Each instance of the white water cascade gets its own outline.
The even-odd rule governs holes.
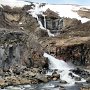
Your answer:
[[[70,70],[71,68],[67,63],[62,60],[57,59],[54,57],[46,53],[44,53],[44,57],[47,57],[49,60],[50,61],[49,66],[50,69],[54,69],[63,70]]]
[[[46,30],[46,18],[44,14],[43,13],[44,21],[44,26]]]
[[[54,37],[54,34],[51,33],[50,30],[49,31],[46,27],[46,17],[45,16],[39,7],[40,5],[39,4],[35,4],[35,7],[32,9],[28,11],[31,15],[37,19],[38,23],[39,24],[41,29],[46,30],[47,30],[47,32],[50,37]],[[44,28],[41,22],[38,17],[38,15],[42,15],[44,18]]]
[[[49,69],[54,70],[54,69],[58,69],[58,73],[60,73],[60,79],[65,81],[69,83],[67,84],[71,84],[71,85],[76,83],[74,82],[84,82],[87,80],[81,79],[81,81],[76,81],[68,74],[71,73],[72,73],[73,76],[78,77],[79,77],[79,76],[75,74],[70,71],[72,69],[74,69],[74,67],[68,65],[65,61],[57,59],[54,57],[46,53],[44,53],[44,57],[48,58],[49,62]]]

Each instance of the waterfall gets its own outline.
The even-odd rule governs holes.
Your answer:
[[[44,19],[44,26],[46,30],[46,19],[45,15],[43,15]]]
[[[50,63],[49,64],[49,69],[53,69],[64,70],[68,70],[72,69],[65,61],[57,59],[54,57],[46,53],[44,53],[44,57],[47,57],[48,58]]]
[[[37,19],[38,23],[39,24],[41,29],[46,30],[47,30],[48,35],[51,37],[51,36],[54,37],[54,34],[51,33],[50,30],[49,31],[46,27],[46,18],[41,9],[39,8],[40,4],[35,4],[35,7],[32,9],[27,11],[31,14],[31,15]],[[44,18],[44,28],[41,22],[38,17],[38,15],[42,15]]]
[[[46,53],[45,52],[43,56],[47,58],[48,58],[49,62],[49,69],[53,70],[57,69],[59,74],[60,74],[60,79],[65,81],[69,83],[70,84],[75,84],[75,82],[84,82],[87,80],[81,79],[81,81],[75,81],[74,78],[73,78],[68,74],[72,73],[73,76],[78,77],[80,77],[69,70],[74,69],[74,67],[68,65],[65,61],[57,59],[54,57]],[[51,74],[51,73],[50,72],[50,74]]]
[[[37,15],[37,20],[39,24],[41,29],[45,29],[42,24]]]
[[[45,15],[41,15],[44,17],[44,28],[41,22],[38,17],[38,14],[37,16],[37,20],[39,24],[41,29],[46,30],[47,30],[47,32],[50,38],[52,35],[54,38],[54,34],[51,33],[50,30],[49,31],[46,27],[46,20]]]
[[[54,38],[54,34],[51,33],[49,29],[47,29],[46,25],[46,18],[44,14],[42,15],[44,18],[44,26],[45,30],[47,30],[47,32],[50,37],[53,36]]]

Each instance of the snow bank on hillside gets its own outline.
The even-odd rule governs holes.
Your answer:
[[[82,23],[84,23],[90,20],[90,19],[86,18],[82,18],[78,15],[76,11],[78,11],[81,7],[80,6],[70,5],[50,5],[48,4],[41,8],[42,9],[40,10],[45,12],[48,8],[53,11],[58,13],[60,17],[66,17],[71,18],[75,18],[79,20],[81,20]],[[88,6],[88,8],[89,8],[89,7]]]
[[[24,1],[14,0],[0,0],[0,6],[3,5],[8,5],[13,8],[14,7],[23,7],[25,5],[29,5],[30,3]]]
[[[36,17],[37,17],[37,14],[43,14],[43,12],[45,12],[48,8],[53,11],[59,14],[60,17],[75,18],[79,20],[81,20],[82,23],[84,23],[90,20],[90,19],[86,18],[82,18],[78,15],[76,11],[77,11],[82,8],[85,8],[90,9],[90,6],[85,6],[73,5],[69,5],[61,4],[59,5],[53,4],[52,5],[48,4],[44,5],[46,6],[40,7],[40,3],[32,3],[35,4],[35,8],[34,6],[32,10],[29,11],[31,11],[33,16]],[[12,8],[15,7],[23,7],[25,5],[31,4],[29,3],[24,1],[16,0],[0,0],[0,5],[3,4],[4,5],[8,5],[12,7]]]

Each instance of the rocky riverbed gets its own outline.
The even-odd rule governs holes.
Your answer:
[[[26,68],[24,67],[23,69],[19,70],[19,68],[16,71],[13,72],[13,71],[11,72],[11,70],[7,72],[3,72],[3,75],[0,75],[0,86],[2,89],[5,89],[6,88],[6,90],[9,90],[9,89],[12,90],[12,87],[14,89],[14,88],[18,88],[14,90],[22,90],[20,89],[21,88],[23,87],[24,89],[23,90],[36,90],[36,88],[40,88],[38,90],[42,90],[42,88],[44,88],[43,90],[51,90],[51,88],[55,89],[55,90],[58,90],[58,88],[65,88],[66,86],[70,86],[68,88],[76,87],[75,88],[80,88],[80,87],[86,88],[89,87],[89,84],[90,84],[90,73],[86,71],[79,69],[78,67],[77,69],[73,70],[74,73],[79,75],[84,78],[86,79],[86,82],[83,83],[83,82],[79,83],[78,82],[76,84],[72,85],[67,82],[67,81],[64,81],[60,79],[60,74],[56,72],[57,70],[54,71],[51,75],[47,75],[46,72],[48,72],[45,69],[40,69],[40,68]],[[73,76],[71,73],[69,73],[69,76],[76,79],[75,80],[80,81],[81,79],[80,77],[78,78]],[[74,89],[74,90],[79,90],[79,89]],[[65,90],[69,90],[69,89],[65,89]],[[53,85],[52,82],[55,84]],[[89,75],[86,77],[86,75]],[[44,85],[45,87],[42,86]],[[79,86],[77,86],[79,84]],[[70,90],[72,90],[72,89],[70,89]],[[32,87],[35,86],[35,87]],[[41,84],[41,83],[43,83]],[[32,89],[32,88],[34,88]],[[26,85],[26,86],[25,86]],[[63,87],[64,86],[64,87]],[[11,89],[10,88],[11,88]],[[28,88],[28,89],[27,89]],[[62,90],[62,89],[61,90]]]

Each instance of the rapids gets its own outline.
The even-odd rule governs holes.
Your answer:
[[[52,70],[57,70],[55,69],[59,70],[56,72],[60,74],[60,79],[65,81],[69,84],[72,85],[76,83],[74,82],[85,82],[87,81],[82,78],[81,81],[76,81],[74,77],[73,79],[69,74],[71,74],[75,77],[79,77],[79,76],[75,74],[71,71],[70,70],[74,69],[74,67],[69,65],[63,60],[56,59],[55,57],[50,55],[46,53],[45,52],[43,56],[47,58],[48,58],[49,62],[49,69]],[[48,71],[47,75],[48,74],[52,74],[52,73]]]

